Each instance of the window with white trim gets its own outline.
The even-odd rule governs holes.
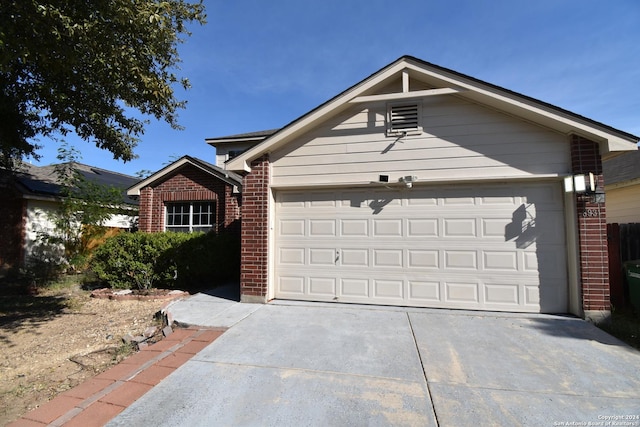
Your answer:
[[[165,207],[166,211],[165,220],[165,230],[176,232],[207,232],[213,230],[216,224],[215,215],[215,202],[210,201],[208,202],[189,202],[167,203]]]
[[[405,104],[389,104],[387,107],[387,136],[399,136],[422,133],[422,128],[420,125],[421,107],[419,103],[409,103]]]

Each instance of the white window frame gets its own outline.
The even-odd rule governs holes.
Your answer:
[[[386,127],[386,132],[387,136],[394,136],[417,135],[422,133],[423,129],[421,125],[422,115],[422,106],[420,102],[398,102],[387,104]],[[402,110],[415,110],[415,121],[411,120],[407,121],[402,119]],[[397,122],[401,126],[394,126]],[[415,122],[415,126],[410,125]],[[404,125],[398,122],[404,122]]]
[[[216,230],[216,201],[211,200],[209,201],[186,201],[166,202],[164,207],[165,215],[164,227],[165,231],[180,232],[185,232],[190,233],[196,231],[208,232],[212,230]],[[174,213],[170,213],[170,206],[188,205],[189,209],[189,212],[181,215],[188,215],[188,224],[172,225],[169,224],[170,215],[177,215]],[[208,224],[194,224],[194,205],[209,205],[211,209],[209,213],[210,223]]]

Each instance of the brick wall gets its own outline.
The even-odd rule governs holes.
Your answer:
[[[582,290],[582,303],[584,311],[610,311],[610,298],[608,261],[606,214],[605,203],[595,201],[593,197],[588,195],[576,195],[577,219],[579,237],[580,271]],[[573,174],[587,174],[591,171],[596,177],[596,186],[600,189],[604,188],[601,157],[597,143],[576,135],[571,136],[571,150],[572,170]]]
[[[152,232],[159,232],[164,231],[165,215],[165,202],[195,201],[216,201],[216,221],[219,225],[217,232],[228,232],[235,233],[239,232],[240,213],[238,201],[238,196],[233,194],[233,188],[216,177],[192,165],[185,165],[161,182],[153,186],[146,187],[141,190],[140,196],[139,231]]]
[[[241,297],[243,301],[252,302],[262,302],[266,300],[267,290],[268,268],[268,210],[269,160],[267,155],[251,163],[251,172],[244,178],[242,202],[241,239]]]
[[[2,188],[0,199],[0,270],[4,270],[22,263],[23,258],[26,214],[26,201],[14,196],[13,191]]]

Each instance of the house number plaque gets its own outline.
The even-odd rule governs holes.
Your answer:
[[[582,216],[586,218],[589,217],[599,217],[600,212],[599,209],[586,209],[582,212]]]

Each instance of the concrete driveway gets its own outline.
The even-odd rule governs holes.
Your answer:
[[[381,425],[444,426],[511,425],[549,426],[568,425],[606,425],[607,421],[630,422],[640,427],[640,353],[582,320],[544,315],[525,315],[332,304],[275,302],[267,305],[250,305],[199,295],[174,306],[173,316],[209,321],[208,326],[232,326],[224,334],[110,422],[109,426],[130,425],[201,426],[224,425],[320,425],[324,426]]]

